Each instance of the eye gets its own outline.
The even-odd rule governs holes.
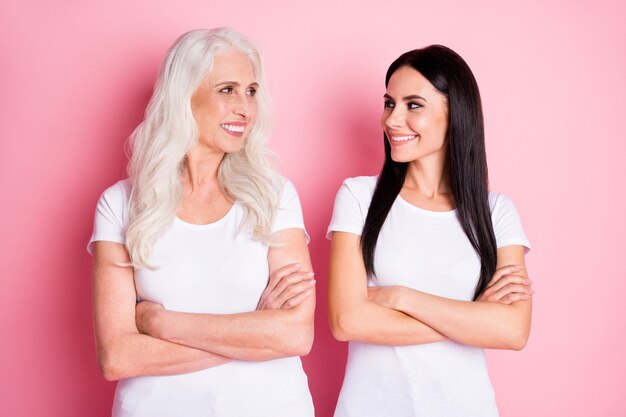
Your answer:
[[[416,102],[411,102],[407,103],[408,110],[415,110],[420,108],[423,107],[422,105]]]
[[[220,93],[231,94],[233,91],[233,87],[226,87],[224,88],[218,91],[222,92]]]
[[[391,100],[385,100],[384,103],[384,109],[391,109],[395,107],[395,103]]]
[[[257,89],[252,87],[245,92],[250,96],[253,97],[256,95],[257,91]]]

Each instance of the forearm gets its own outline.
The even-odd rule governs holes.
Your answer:
[[[367,300],[361,300],[337,309],[331,307],[330,321],[333,334],[336,339],[343,341],[355,341],[386,345],[412,345],[430,343],[446,340],[447,338],[437,331],[418,320],[404,313]]]
[[[147,335],[136,333],[127,333],[108,338],[104,341],[97,341],[97,347],[98,359],[103,376],[108,380],[116,380],[139,376],[170,375],[187,373],[218,366],[230,361],[230,359],[217,354],[180,345],[155,338]]]
[[[433,295],[408,288],[404,288],[394,302],[394,308],[411,316],[435,329],[447,337],[459,343],[485,348],[508,349],[520,350],[525,346],[530,330],[530,322],[531,300],[519,301],[509,305],[487,302],[476,302],[460,301]]]
[[[307,354],[311,347],[313,336],[312,320],[307,319],[306,314],[298,308],[288,310],[264,310],[226,315],[186,313],[163,310],[154,315],[154,320],[148,333],[163,340],[237,359],[259,361]]]

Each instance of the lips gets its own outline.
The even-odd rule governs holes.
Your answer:
[[[241,137],[241,135],[242,137],[246,127],[246,123],[240,122],[231,122],[227,123],[224,123],[220,125],[226,132],[232,136]]]
[[[417,134],[392,133],[387,133],[387,137],[389,138],[390,142],[397,144],[400,144],[408,142],[416,138]]]

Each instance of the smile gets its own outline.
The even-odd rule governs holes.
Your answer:
[[[404,136],[390,136],[391,141],[396,142],[405,142],[413,139],[418,135],[406,135]]]
[[[243,133],[245,129],[245,126],[243,125],[237,125],[237,126],[229,124],[221,124],[220,126],[224,129],[230,132],[241,133]]]

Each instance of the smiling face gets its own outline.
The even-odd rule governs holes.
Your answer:
[[[403,66],[394,72],[389,81],[386,92],[384,110],[381,117],[381,123],[391,147],[391,158],[396,162],[407,162],[418,161],[426,157],[435,157],[444,162],[447,150],[446,134],[448,125],[448,107],[446,97],[441,93],[421,74],[411,67]]]
[[[202,82],[192,97],[191,104],[192,111],[197,127],[199,135],[196,147],[205,152],[224,154],[240,151],[243,147],[245,138],[250,132],[256,119],[257,105],[255,95],[258,88],[254,68],[248,57],[240,53],[230,52],[216,55],[211,71]]]

